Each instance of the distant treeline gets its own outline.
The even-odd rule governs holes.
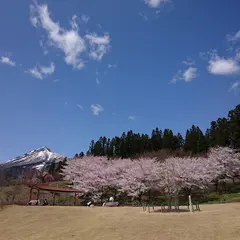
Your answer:
[[[217,146],[237,148],[240,148],[240,103],[233,110],[229,111],[227,118],[223,117],[211,122],[210,126],[205,133],[197,126],[193,125],[191,128],[186,130],[185,139],[179,132],[175,135],[171,129],[162,130],[158,128],[152,130],[151,135],[146,134],[134,133],[133,131],[123,132],[121,136],[116,136],[111,139],[105,136],[101,136],[98,141],[92,140],[90,144],[89,149],[86,154],[88,155],[99,156],[118,157],[125,158],[134,157],[145,153],[156,152],[163,149],[170,151],[180,150],[190,154],[195,155],[200,153],[207,152],[209,148]],[[81,152],[80,154],[76,154],[75,157],[83,157],[85,153]]]

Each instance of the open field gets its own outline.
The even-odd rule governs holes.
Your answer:
[[[20,206],[10,206],[0,212],[0,239],[22,240],[43,239],[54,239],[63,240],[67,239],[86,240],[141,240],[154,239],[173,240],[177,239],[190,240],[215,240],[235,240],[240,239],[240,203],[233,203],[227,204],[205,205],[201,206],[202,211],[194,213],[167,213],[151,212],[153,213],[142,212],[141,208],[128,207],[110,208],[96,207],[92,208],[82,207],[60,207],[40,206],[36,207]]]

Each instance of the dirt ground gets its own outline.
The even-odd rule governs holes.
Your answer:
[[[227,204],[205,205],[200,206],[202,211],[193,213],[185,212],[177,213],[143,212],[141,208],[127,207],[112,208],[96,207],[91,208],[83,207],[76,207],[40,206],[36,207],[26,206],[10,206],[0,212],[0,239],[19,240],[33,240],[51,239],[64,240],[68,239],[75,240],[169,240],[175,240],[179,239],[186,240],[240,240],[240,203]]]

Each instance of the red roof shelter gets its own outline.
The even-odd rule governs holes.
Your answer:
[[[74,205],[76,205],[77,192],[78,193],[80,193],[80,191],[76,189],[70,188],[57,187],[51,186],[47,184],[36,184],[30,187],[29,200],[30,202],[32,199],[32,193],[33,189],[36,189],[37,191],[37,200],[39,197],[40,191],[47,191],[53,193],[53,206],[55,203],[55,194],[58,193],[74,193]]]

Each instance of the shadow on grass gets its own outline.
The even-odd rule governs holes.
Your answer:
[[[151,213],[178,213],[191,212],[187,209],[177,209],[179,210],[171,209],[173,210],[164,209],[160,210],[162,209],[158,209],[152,210],[151,208]]]

